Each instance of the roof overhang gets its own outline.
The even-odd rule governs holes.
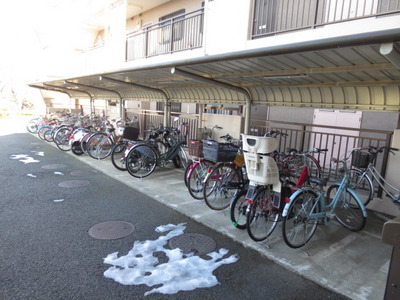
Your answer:
[[[96,99],[187,102],[192,103],[214,103],[243,105],[250,102],[257,105],[271,105],[361,110],[400,111],[400,29],[350,36],[261,48],[173,61],[143,65],[139,67],[128,67],[101,73],[31,84],[32,87],[56,90],[67,94],[74,98],[89,97]]]

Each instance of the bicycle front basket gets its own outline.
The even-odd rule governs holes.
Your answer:
[[[351,161],[352,166],[356,167],[357,168],[367,168],[369,163],[373,161],[373,155],[370,153],[364,151],[358,150],[357,150],[352,153],[352,163]]]

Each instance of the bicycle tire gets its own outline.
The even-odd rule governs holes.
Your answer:
[[[246,217],[246,226],[248,234],[252,240],[257,241],[263,241],[271,235],[275,229],[278,223],[280,217],[280,213],[273,205],[274,191],[267,186],[263,186],[257,190],[253,200],[249,207],[249,210]]]
[[[155,149],[151,146],[144,144],[139,144],[131,148],[125,159],[125,162],[128,173],[132,176],[136,178],[144,178],[150,175],[155,169],[157,165],[157,159],[158,155]]]
[[[110,155],[114,144],[110,137],[105,133],[97,133],[92,136],[91,136],[87,142],[86,146],[87,148],[87,152],[92,158],[97,159],[104,159]]]
[[[361,204],[347,188],[340,196],[338,201],[334,209],[335,218],[342,226],[351,231],[359,231],[363,229],[366,223],[366,218],[363,214],[362,205],[362,201]],[[335,196],[337,191],[339,188],[339,184],[334,184],[328,188],[327,195],[331,196],[331,193],[333,197],[331,199]]]
[[[45,126],[41,126],[38,130],[37,133],[39,137],[41,140],[45,140],[45,135],[46,131],[51,130],[51,127],[47,125],[43,125]]]
[[[222,210],[228,208],[233,197],[237,192],[239,188],[240,180],[240,175],[237,169],[233,165],[229,164],[221,164],[216,167],[208,174],[204,184],[203,193],[203,197],[205,202],[211,209],[216,210]]]
[[[126,171],[127,169],[125,163],[125,152],[127,148],[127,142],[124,142],[122,141],[113,146],[113,148],[111,154],[111,159],[112,163],[116,169],[123,171]]]
[[[192,162],[192,169],[190,173],[188,167],[186,169],[190,175],[186,175],[187,185],[188,190],[190,195],[195,199],[201,200],[204,198],[203,191],[204,185],[204,181],[207,175],[207,170],[215,164],[212,162],[207,160],[203,160],[203,161],[193,164]]]
[[[299,248],[304,246],[311,239],[315,232],[318,225],[318,220],[309,220],[309,215],[313,213],[318,213],[320,210],[320,205],[317,193],[311,190],[302,190],[291,202],[287,214],[283,219],[282,226],[282,233],[284,242],[291,248]]]
[[[248,200],[249,199],[246,199],[247,190],[244,190],[236,194],[231,203],[230,208],[230,214],[232,225],[239,229],[246,229],[246,225],[247,221],[246,218],[246,214],[248,207],[250,204]]]
[[[88,132],[87,134],[82,137],[81,142],[81,148],[85,154],[89,155],[87,149],[87,143],[90,138],[95,134],[98,132]]]
[[[48,142],[52,142],[53,140],[53,132],[54,128],[51,128],[47,130],[44,133],[44,140]]]
[[[370,203],[369,202],[373,199],[374,192],[374,188],[373,183],[370,177],[366,174],[364,174],[364,171],[357,169],[350,169],[349,172],[350,188],[351,188],[355,191],[362,201],[365,207],[366,206]]]
[[[37,133],[38,128],[38,124],[37,126],[39,120],[38,118],[34,118],[34,119],[29,120],[26,126],[26,129],[29,131],[27,132],[33,133],[31,134]]]
[[[182,168],[180,167],[186,168],[187,165],[189,160],[185,151],[183,148],[183,147],[180,146],[178,150],[178,151],[177,155],[172,159],[173,163],[176,168]]]
[[[56,145],[59,149],[63,151],[67,151],[71,150],[72,146],[69,139],[71,135],[72,131],[72,129],[67,127],[62,127],[64,128],[61,128],[56,132],[53,140]]]

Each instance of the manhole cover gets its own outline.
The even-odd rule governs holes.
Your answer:
[[[177,248],[181,249],[184,253],[188,253],[192,252],[197,255],[203,255],[211,252],[215,250],[216,246],[216,242],[211,238],[202,234],[192,233],[187,233],[180,235],[173,238],[169,241],[169,245],[171,249]]]
[[[71,172],[71,175],[76,176],[82,176],[91,175],[97,173],[97,171],[95,170],[76,170]]]
[[[58,184],[59,187],[68,188],[82,187],[83,186],[89,185],[89,181],[83,180],[67,180],[69,181],[65,181]]]
[[[51,164],[49,165],[45,165],[41,166],[41,168],[46,169],[52,169],[50,170],[63,168],[67,165],[63,164]]]
[[[98,239],[103,239],[107,240],[118,239],[125,237],[131,234],[135,229],[134,225],[128,222],[122,221],[106,221],[108,222],[103,222],[96,225],[90,228],[88,232],[91,237]]]

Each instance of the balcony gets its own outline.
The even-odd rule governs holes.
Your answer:
[[[255,0],[254,9],[254,15],[252,35],[253,39],[284,32],[301,29],[314,28],[323,25],[382,15],[400,12],[400,0],[300,0],[296,1],[292,0]]]
[[[133,32],[127,35],[126,42],[126,61],[128,61],[155,56],[170,53],[198,48],[202,47],[203,43],[203,21],[204,9],[200,9],[188,13],[179,15],[167,20],[145,27],[138,31]]]

